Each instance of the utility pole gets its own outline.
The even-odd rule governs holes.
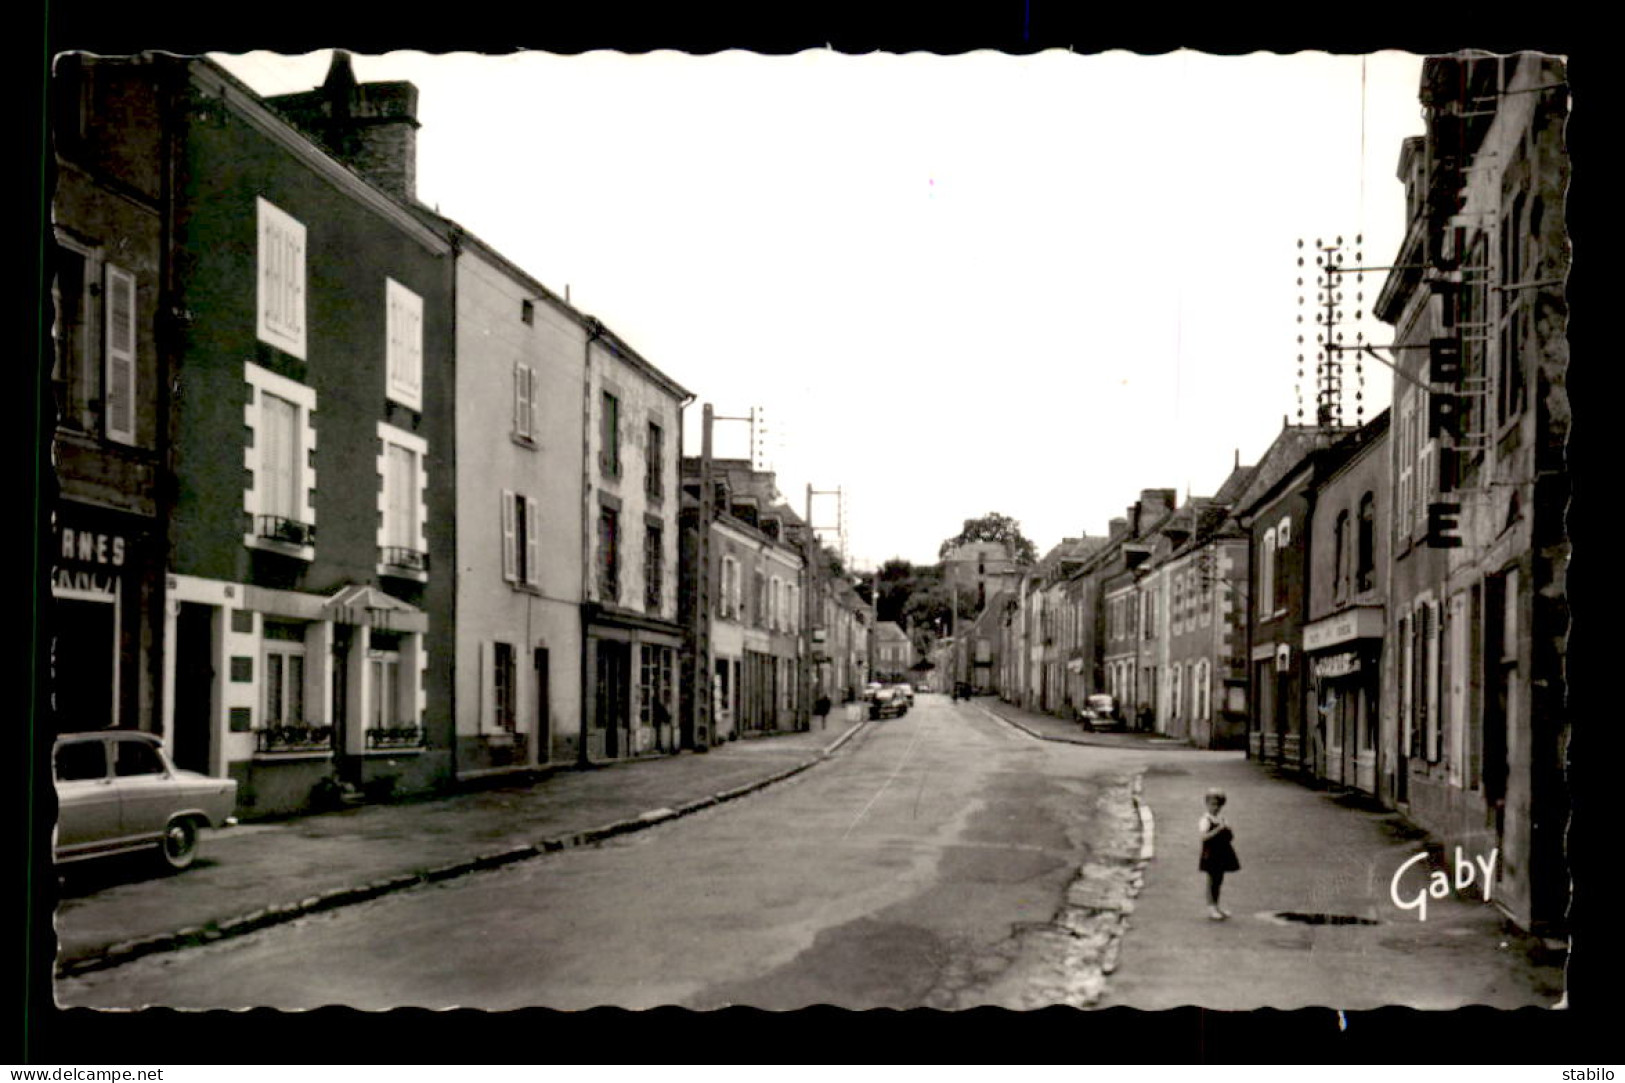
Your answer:
[[[693,643],[691,676],[692,700],[683,745],[702,751],[714,743],[717,736],[714,730],[714,665],[711,630],[712,609],[711,558],[711,531],[716,517],[713,430],[715,421],[741,421],[750,423],[752,455],[754,461],[758,411],[754,407],[748,416],[717,416],[711,403],[702,406],[702,432],[700,466],[700,520],[695,550],[696,556]],[[735,703],[740,701],[739,690],[735,688]]]
[[[816,608],[827,579],[822,552],[813,515],[813,497],[835,495],[839,504],[842,490],[815,490],[809,482],[806,486],[805,507],[806,536],[804,548],[804,585],[802,593],[803,609],[802,618],[803,636],[801,658],[801,686],[803,693],[802,702],[809,705],[815,695],[828,695],[829,690],[825,688],[821,664],[812,660],[816,627]],[[837,524],[841,523],[841,515],[838,509]]]
[[[871,618],[869,636],[869,672],[871,681],[877,681],[878,667],[878,601],[879,579],[879,565],[877,564],[873,573],[871,599]]]
[[[696,542],[693,644],[690,662],[690,686],[692,690],[689,717],[682,733],[681,744],[688,749],[707,749],[714,738],[712,727],[714,704],[711,623],[711,535],[715,512],[715,497],[712,438],[713,408],[709,402],[702,406],[702,431],[700,469],[699,521]]]

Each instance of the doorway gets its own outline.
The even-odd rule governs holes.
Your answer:
[[[214,667],[214,626],[217,610],[212,606],[194,603],[181,603],[176,619],[176,627],[173,753],[176,767],[211,775],[214,731],[213,708],[216,673]]]
[[[605,757],[617,758],[622,755],[621,729],[627,721],[630,699],[630,648],[628,643],[599,639],[596,652],[595,712],[595,727],[602,732]]]
[[[53,628],[52,683],[56,722],[59,732],[98,730],[119,725],[117,696],[118,642],[117,627],[118,607],[111,596],[105,600],[91,601],[58,597],[54,599]]]
[[[536,762],[545,763],[550,760],[551,742],[550,679],[549,649],[545,648],[535,648],[533,655],[535,674],[536,714],[535,736],[536,746]]]

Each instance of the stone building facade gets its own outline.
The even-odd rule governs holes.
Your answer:
[[[1565,65],[1538,54],[1440,57],[1425,62],[1421,90],[1427,134],[1404,144],[1400,162],[1410,217],[1406,238],[1375,311],[1395,328],[1399,373],[1394,388],[1392,575],[1386,629],[1391,645],[1384,683],[1385,741],[1393,740],[1379,787],[1413,820],[1464,851],[1499,854],[1493,900],[1525,928],[1561,927],[1569,899],[1563,840],[1569,805],[1562,772],[1571,722],[1564,695],[1568,616],[1565,578],[1570,549],[1564,521],[1570,490],[1564,452],[1569,420],[1565,280],[1570,259],[1563,214],[1570,169],[1563,134],[1568,107]]]
[[[583,673],[582,756],[587,759],[615,759],[657,750],[674,751],[679,747],[678,663],[686,641],[678,613],[678,570],[682,410],[694,397],[646,360],[601,323],[588,316],[580,404],[585,426],[582,439]]]
[[[1302,644],[1310,685],[1311,774],[1335,784],[1376,796],[1384,751],[1381,713],[1389,559],[1389,413],[1385,411],[1342,441],[1349,456],[1315,485],[1310,521],[1308,609]]]

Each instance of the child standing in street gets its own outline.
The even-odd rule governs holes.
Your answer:
[[[1199,820],[1199,829],[1201,842],[1200,869],[1207,874],[1207,897],[1210,920],[1223,920],[1231,916],[1219,906],[1221,888],[1226,873],[1239,870],[1240,866],[1233,844],[1233,831],[1220,815],[1227,799],[1223,789],[1215,787],[1208,789],[1205,799],[1207,810]]]

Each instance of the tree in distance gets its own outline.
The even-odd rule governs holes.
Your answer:
[[[1035,545],[1022,534],[1019,522],[1001,513],[991,512],[978,518],[964,520],[963,528],[959,534],[944,541],[939,549],[939,558],[946,558],[951,551],[961,545],[972,542],[996,542],[1005,544],[1018,564],[1029,565],[1036,563],[1037,555]]]

